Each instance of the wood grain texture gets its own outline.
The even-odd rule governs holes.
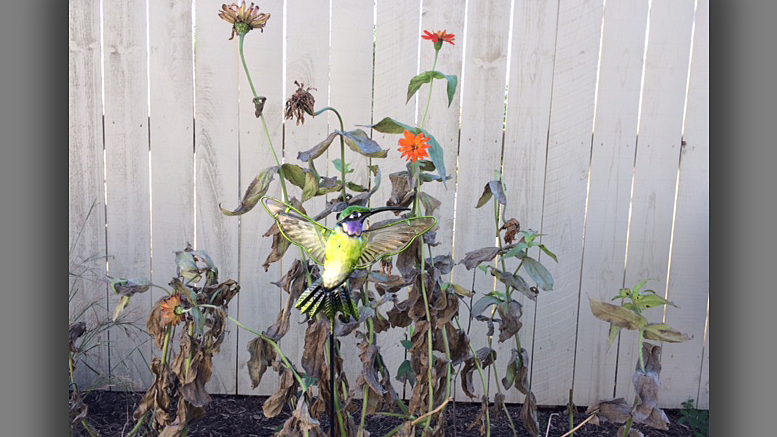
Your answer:
[[[505,219],[516,218],[523,229],[539,230],[542,222],[542,204],[545,174],[549,120],[557,28],[558,2],[546,0],[516,2],[513,17],[513,31],[511,37],[511,62],[508,83],[507,113],[505,122],[504,167],[504,179],[507,189],[507,204],[504,215]],[[534,302],[519,293],[514,293],[515,298],[522,304],[523,316],[520,337],[522,347],[528,351],[532,351],[534,319],[536,307]],[[517,389],[511,389],[507,401],[522,402],[524,397]],[[553,273],[557,264],[549,261],[546,266]],[[499,352],[510,357],[510,348],[506,348]],[[530,256],[536,257],[540,254],[539,249],[530,252]],[[510,265],[514,269],[516,260],[511,260]]]
[[[540,293],[537,304],[531,383],[539,404],[566,404],[572,386],[583,240],[583,235],[594,109],[595,90],[603,3],[595,1],[560,2],[548,143],[547,169],[545,183],[542,226],[542,242],[552,249],[559,259],[559,264],[554,266],[554,290]],[[544,256],[540,256],[540,261],[549,260]]]
[[[144,2],[104,1],[103,5],[104,27],[105,150],[107,203],[106,207],[108,259],[108,274],[114,277],[150,279],[151,273],[148,102],[147,51],[146,42],[146,11]],[[151,343],[144,332],[147,315],[151,305],[151,293],[143,293],[134,296],[122,316],[126,322],[134,325],[111,329],[111,375],[117,379],[117,384],[133,390],[145,390],[154,380],[149,370]],[[120,296],[109,292],[109,303],[111,310],[119,303]]]
[[[574,402],[579,405],[612,398],[617,356],[617,346],[607,347],[609,325],[593,316],[589,307],[589,297],[609,302],[623,285],[624,266],[639,106],[648,6],[646,2],[609,1],[605,5],[596,115],[592,149],[588,205],[581,283],[580,310],[575,366],[574,389]]]
[[[219,209],[219,203],[232,204],[240,201],[238,174],[238,76],[240,69],[237,39],[229,41],[230,25],[218,17],[216,6],[207,2],[196,2],[195,7],[196,12],[195,79],[195,172],[196,236],[195,249],[207,252],[219,270],[219,280],[236,279],[238,274],[238,223],[231,217],[224,216]],[[227,324],[224,339],[219,352],[213,359],[213,374],[206,387],[209,393],[236,393],[236,365],[237,327],[233,324]],[[237,316],[237,302],[232,302],[227,313],[233,317]]]
[[[336,0],[332,2],[330,60],[329,105],[337,110],[343,119],[345,131],[354,129],[358,125],[370,124],[372,106],[373,48],[373,19],[374,3],[357,0]],[[353,388],[363,365],[358,358],[359,351],[356,345],[359,341],[354,334],[341,339],[342,355],[349,358],[344,361],[344,368],[349,381]],[[371,178],[369,171],[370,159],[354,152],[346,147],[345,159],[354,172],[346,175],[346,179],[368,188]],[[339,121],[333,113],[328,112],[330,130],[339,128]],[[330,158],[339,157],[339,141],[335,140],[330,151]],[[336,176],[339,172],[331,165],[328,174]],[[364,391],[356,390],[356,395],[360,400]],[[367,332],[366,324],[360,327],[360,331]],[[330,227],[335,221],[331,218],[328,223]],[[366,133],[370,130],[361,127]],[[353,192],[349,190],[349,194],[358,194]]]
[[[648,287],[663,295],[666,289],[680,148],[694,8],[692,2],[653,1],[650,12],[641,113],[635,162],[632,213],[629,235],[625,287],[633,287],[642,280],[649,279]],[[631,377],[638,359],[637,342],[628,336],[621,335],[615,396],[632,399],[634,391]],[[662,310],[648,310],[644,315],[651,322],[662,321]],[[663,350],[664,357],[672,345]]]
[[[709,179],[709,1],[703,0],[698,3],[695,20],[684,134],[685,145],[681,147],[680,174],[678,184],[677,205],[667,297],[680,308],[668,307],[666,314],[666,323],[678,330],[694,337],[690,340],[681,344],[664,344],[662,356],[662,389],[659,400],[667,407],[680,408],[682,403],[690,398],[698,405],[698,394],[704,366],[709,367],[705,331],[708,316],[707,305],[709,293],[709,255],[710,250]],[[704,384],[708,394],[709,387]]]
[[[377,11],[374,77],[373,112],[373,122],[375,123],[386,117],[411,125],[415,123],[415,107],[413,99],[406,104],[406,92],[408,83],[417,73],[419,34],[419,22],[420,0],[401,0],[389,2],[377,2]],[[391,193],[390,173],[405,170],[405,162],[397,151],[399,136],[379,133],[372,130],[372,137],[382,148],[390,150],[386,159],[373,159],[373,164],[380,165],[382,176],[381,187],[371,199],[371,206],[384,206]],[[405,349],[399,344],[407,330],[394,328],[385,332],[379,340],[381,351],[391,375],[395,376],[398,368],[405,359]],[[397,297],[400,301],[406,298],[406,291],[402,290]],[[395,383],[395,388],[402,396],[402,386]],[[406,392],[408,396],[413,392],[408,384]]]
[[[240,222],[239,279],[242,288],[239,294],[238,321],[258,332],[264,331],[274,323],[281,308],[281,299],[286,295],[271,282],[277,282],[283,274],[281,262],[271,264],[267,272],[262,266],[271,250],[272,238],[262,236],[274,222],[261,205],[257,205],[253,210],[241,216],[228,219]],[[283,106],[285,98],[283,85],[283,44],[284,26],[282,1],[261,4],[260,12],[271,15],[263,32],[253,30],[247,34],[244,44],[245,57],[257,94],[267,97],[263,112],[272,145],[280,159],[283,148]],[[250,183],[262,170],[276,165],[261,120],[256,118],[252,92],[241,64],[239,74],[240,163],[240,192],[242,196]],[[277,391],[279,384],[279,375],[270,368],[264,375],[260,384],[256,389],[252,389],[246,363],[251,358],[246,346],[256,336],[252,333],[238,328],[237,357],[237,372],[238,394],[271,394]],[[282,200],[280,180],[276,174],[267,194]],[[222,206],[231,209],[237,206],[237,202]]]
[[[462,100],[462,118],[459,154],[459,165],[456,188],[457,194],[453,255],[455,260],[461,260],[467,252],[496,244],[493,200],[478,210],[474,208],[486,185],[500,168],[502,153],[502,126],[504,114],[504,92],[507,64],[507,39],[503,36],[508,35],[510,2],[506,1],[469,3],[467,15],[467,28],[463,78],[461,84]],[[485,323],[473,321],[469,333],[470,341],[475,350],[487,345],[487,328]],[[493,277],[478,270],[475,285],[475,300],[494,290],[496,285]],[[461,265],[454,270],[453,281],[469,290],[472,285],[472,271],[468,271]],[[496,365],[501,379],[510,356],[509,347],[499,348],[495,339],[491,347],[498,349]],[[466,307],[461,305],[459,315],[463,328],[467,326],[470,315]],[[482,395],[484,391],[479,378],[474,376],[475,395]],[[456,390],[457,399],[467,399],[458,383]],[[496,393],[493,379],[490,394]],[[495,375],[493,370],[485,375]]]
[[[188,243],[194,244],[194,104],[193,95],[194,89],[191,21],[192,17],[192,4],[184,2],[149,2],[149,102],[150,107],[151,213],[152,281],[159,286],[171,289],[168,284],[177,273],[174,252],[184,250]],[[150,291],[152,305],[167,294],[162,290],[153,287]],[[185,30],[168,24],[173,22],[186,24]],[[161,351],[154,349],[154,356],[161,356]]]
[[[102,111],[101,90],[102,86],[99,5],[89,1],[71,1],[69,5],[69,154],[69,281],[70,298],[69,303],[69,323],[84,321],[91,326],[95,326],[97,320],[106,318],[108,313],[107,288],[102,280],[105,276],[105,209]],[[108,376],[108,335],[107,331],[94,339],[97,345],[84,358],[84,363],[76,363],[76,380],[81,390],[104,383]],[[87,365],[96,370],[97,374],[87,369]]]

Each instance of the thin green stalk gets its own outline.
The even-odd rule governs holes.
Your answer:
[[[147,411],[147,412],[143,414],[139,420],[138,420],[133,428],[126,437],[131,437],[133,436],[139,431],[143,424],[147,416],[150,412],[151,411]]]
[[[331,407],[340,427],[341,433],[343,437],[347,437],[342,414],[342,409],[340,405],[340,400],[337,391],[337,384],[334,383],[334,360],[335,356],[334,339],[334,317],[331,321],[330,329],[332,334],[329,337],[330,346],[329,349],[328,357],[330,368],[330,377],[331,397],[335,404]],[[330,433],[330,435],[334,435],[334,433]]]
[[[480,361],[477,356],[477,353],[470,342],[469,347],[471,352],[479,374],[483,388],[485,392],[485,396],[488,397],[489,393],[487,381],[483,373],[483,370]],[[487,407],[486,409],[485,415],[486,421],[486,437],[490,437],[490,420],[489,411]],[[456,322],[459,329],[462,329],[458,317],[455,317]]]
[[[168,325],[166,331],[165,337],[163,343],[163,347],[162,354],[161,363],[163,367],[167,363],[169,344],[170,339],[172,330],[172,325]]]
[[[307,387],[304,381],[291,364],[285,356],[280,348],[276,342],[272,339],[263,334],[253,330],[247,327],[231,316],[227,316],[229,320],[233,322],[241,328],[256,335],[260,337],[271,344],[274,348],[280,357],[284,365],[287,369],[291,370],[295,378],[299,384],[303,392],[307,391]]]
[[[365,384],[363,391],[362,408],[360,421],[359,430],[363,430],[364,428],[367,411],[367,408],[369,396],[369,385]],[[371,345],[374,341],[374,326],[372,318],[367,319],[368,333],[367,341]],[[361,295],[362,301],[365,307],[369,307],[368,297],[365,289],[365,285],[362,285],[361,290]]]
[[[432,86],[435,80],[431,80],[429,86],[429,91],[427,96],[427,100],[423,116],[419,128],[423,129],[430,104],[431,97],[432,93]],[[435,56],[432,68],[432,70],[435,70],[438,57],[439,53],[439,49],[435,51]]]
[[[86,420],[87,419],[82,419],[81,422],[81,424],[86,430],[90,435],[92,437],[100,437],[88,424]]]
[[[509,424],[514,436],[517,437],[517,432],[511,417],[507,408],[503,402],[502,407],[508,420]],[[500,384],[500,380],[497,367],[495,364],[493,368],[494,379],[498,394],[502,395],[502,390]],[[490,318],[492,323],[493,323],[494,318],[496,310],[496,306],[493,306]],[[492,337],[488,335],[488,347],[491,348],[492,342]],[[495,363],[496,361],[495,356],[492,361]]]
[[[343,201],[346,201],[346,179],[345,158],[344,156],[345,152],[345,145],[343,136],[339,134],[340,140],[341,171],[342,187],[341,191]],[[325,111],[329,110],[335,113],[339,121],[340,129],[341,132],[344,132],[344,124],[341,116],[337,110],[331,107],[325,107],[318,111],[316,111],[314,116],[317,116]]]

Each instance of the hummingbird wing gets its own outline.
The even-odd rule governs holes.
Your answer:
[[[271,197],[262,197],[262,203],[267,212],[274,218],[283,236],[292,243],[304,249],[311,259],[320,265],[324,264],[326,242],[332,230],[320,224],[304,214],[292,206]]]
[[[368,229],[362,232],[362,236],[364,240],[364,247],[361,255],[357,262],[356,269],[362,269],[367,268],[379,259],[397,254],[405,250],[416,238],[429,230],[436,225],[436,218],[429,216],[423,217],[415,217],[394,222],[375,228]]]

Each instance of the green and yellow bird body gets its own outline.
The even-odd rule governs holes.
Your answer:
[[[321,277],[307,288],[300,296],[295,305],[303,314],[308,313],[313,318],[322,308],[331,320],[338,311],[343,313],[343,318],[347,321],[352,316],[358,319],[358,312],[344,284],[355,270],[368,268],[377,261],[404,251],[416,238],[432,228],[437,223],[433,217],[413,217],[399,220],[374,228],[365,228],[364,220],[373,214],[383,211],[402,211],[408,208],[383,207],[371,209],[352,205],[341,212],[334,229],[330,229],[313,220],[295,208],[278,200],[268,197],[263,197],[262,202],[266,210],[276,221],[283,236],[292,243],[304,249],[311,259],[323,267]]]

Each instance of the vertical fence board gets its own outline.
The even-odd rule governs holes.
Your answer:
[[[305,3],[292,1],[287,3],[288,12],[287,17],[286,95],[291,96],[297,89],[294,80],[317,89],[311,91],[316,99],[316,110],[325,107],[328,101],[329,49],[329,2],[320,2]],[[285,123],[285,160],[307,168],[307,164],[297,160],[298,153],[311,148],[323,140],[334,127],[329,125],[329,119],[323,115],[315,118],[306,115],[304,125],[288,119]],[[294,309],[291,319],[291,328],[284,340],[284,350],[291,362],[300,362],[303,351],[307,324],[300,323],[307,318]],[[317,169],[322,176],[334,171],[329,161],[339,156],[339,141],[335,141],[327,152],[317,158]],[[304,207],[309,215],[314,216],[325,208],[325,201],[323,197],[318,197],[305,202]],[[291,246],[283,260],[284,271],[296,259],[300,258],[300,250],[295,246]],[[301,200],[301,189],[289,185],[289,197],[295,196]],[[330,216],[324,223],[332,224],[334,219]],[[285,294],[281,305],[285,305]]]
[[[192,5],[188,2],[149,2],[149,76],[151,172],[151,216],[152,282],[171,291],[169,283],[177,273],[174,252],[185,250],[187,243],[194,244],[194,124],[192,31],[191,27]],[[152,305],[167,294],[162,289],[153,288],[149,291]],[[161,350],[152,349],[152,356],[161,356]],[[187,23],[186,27],[171,26],[170,23]]]
[[[330,78],[329,86],[330,96],[329,105],[337,110],[343,119],[345,131],[354,129],[356,125],[370,125],[372,99],[373,51],[373,19],[374,5],[370,2],[355,0],[334,0],[332,4],[331,31]],[[344,368],[350,383],[354,386],[362,367],[361,361],[357,358],[359,354],[355,333],[346,338],[341,338],[342,355],[349,358],[344,361]],[[371,160],[346,148],[345,160],[355,172],[346,175],[346,179],[368,188],[371,178],[368,167]],[[340,129],[337,117],[329,114],[330,130]],[[339,139],[333,143],[331,157],[339,157]],[[334,167],[329,167],[329,175],[339,174]],[[363,392],[357,389],[356,396],[360,399]],[[367,332],[366,323],[360,330]],[[334,222],[333,218],[329,220],[330,227]],[[319,109],[324,104],[318,104]],[[370,130],[360,127],[367,132]],[[349,194],[356,194],[349,190]]]
[[[238,261],[237,257],[238,223],[234,218],[224,216],[219,209],[219,203],[229,204],[239,202],[238,181],[238,75],[240,71],[237,40],[229,41],[230,25],[218,17],[216,8],[209,2],[198,2],[195,6],[196,10],[195,81],[195,145],[196,249],[206,251],[218,268],[220,281],[237,278]],[[225,331],[225,337],[219,352],[213,359],[213,374],[206,388],[210,393],[236,393],[236,326],[228,322]],[[228,313],[233,317],[237,315],[237,306],[235,301],[229,308]]]
[[[605,4],[597,105],[593,140],[588,201],[588,216],[586,225],[574,383],[574,402],[581,405],[611,398],[613,393],[617,352],[617,346],[607,347],[609,324],[595,318],[590,312],[589,297],[608,302],[623,285],[623,277],[630,198],[638,117],[648,6],[646,2],[611,1]]]
[[[411,78],[417,74],[419,32],[419,0],[401,0],[390,2],[377,2],[377,12],[374,72],[373,121],[376,123],[387,116],[406,124],[414,124],[415,107],[412,100],[405,105],[407,86]],[[382,173],[381,187],[371,199],[371,206],[383,206],[389,198],[391,190],[390,174],[405,169],[405,161],[401,159],[397,150],[399,136],[384,134],[372,131],[372,139],[379,143],[382,148],[389,149],[387,158],[373,160],[373,164],[379,165]],[[379,343],[385,361],[390,373],[395,376],[398,368],[404,360],[404,350],[399,341],[404,338],[405,330],[394,328],[383,333]],[[407,292],[403,290],[398,297],[400,301],[405,298]],[[399,386],[394,386],[401,396],[403,391]],[[407,385],[407,395],[411,394],[411,387]]]
[[[105,138],[106,164],[108,272],[113,277],[150,279],[150,211],[147,69],[145,2],[104,1],[104,26]],[[151,304],[150,293],[134,295],[122,318],[136,327],[124,325],[111,330],[110,360],[111,374],[117,378],[116,384],[132,389],[146,389],[153,380],[147,364],[150,360],[150,343],[147,336],[139,330],[145,328],[145,319]],[[119,303],[120,296],[109,292],[109,302],[111,310]]]
[[[507,62],[507,43],[502,36],[508,34],[510,1],[469,3],[467,17],[467,31],[462,88],[463,98],[457,193],[457,210],[454,240],[454,255],[457,260],[462,259],[467,252],[495,245],[495,230],[493,200],[480,209],[474,209],[486,183],[494,178],[500,167],[502,151],[502,127],[504,112],[504,91]],[[486,345],[487,324],[472,320],[470,339],[472,345],[476,350]],[[477,279],[474,286],[476,293],[475,300],[494,289],[494,277],[475,269]],[[472,273],[459,266],[454,272],[454,281],[468,289],[472,286]],[[497,353],[497,364],[501,378],[509,357],[509,353]],[[470,314],[463,304],[460,308],[460,319],[465,330]],[[478,397],[484,393],[482,385],[476,376],[474,383]],[[457,399],[467,399],[459,385],[457,392]],[[495,372],[493,368],[483,374],[491,375]],[[497,392],[492,384],[491,394]],[[483,315],[490,315],[491,307]],[[497,348],[496,339],[491,347]]]
[[[449,105],[445,81],[435,79],[424,128],[436,139],[443,149],[446,173],[452,177],[446,183],[448,187],[439,182],[426,183],[421,189],[440,201],[441,205],[434,214],[438,221],[436,241],[440,244],[434,248],[433,255],[448,255],[452,252],[453,222],[455,200],[457,153],[459,138],[459,125],[461,86],[458,87],[452,101]],[[432,32],[443,30],[456,35],[454,45],[446,43],[439,53],[436,70],[448,75],[455,75],[461,82],[465,1],[461,0],[454,1],[426,0],[423,4],[421,21],[422,29]],[[432,41],[422,40],[420,55],[420,71],[428,71],[432,69],[435,53]],[[417,93],[419,100],[417,116],[420,123],[423,116],[428,96],[428,85],[424,85]]]
[[[707,297],[707,329],[705,333],[705,341],[703,353],[702,367],[696,404],[697,408],[702,409],[709,409],[710,405],[709,381],[710,380],[709,373],[709,294]]]
[[[635,162],[633,196],[625,284],[629,288],[646,279],[651,279],[647,286],[661,295],[665,293],[680,146],[683,109],[686,87],[694,7],[692,2],[671,2],[655,0],[652,4],[649,19],[649,32],[646,55],[641,115]],[[634,332],[623,332],[620,337],[616,390],[616,396],[632,399],[634,391],[631,377],[638,359],[637,341]],[[655,310],[645,312],[645,316],[650,322],[662,321],[662,310]],[[670,348],[682,346],[666,345]]]
[[[709,293],[709,257],[702,254],[709,254],[710,245],[709,210],[709,49],[708,0],[701,0],[698,4],[691,62],[684,139],[686,143],[681,149],[680,171],[673,245],[667,297],[679,307],[667,308],[666,321],[669,326],[693,336],[691,340],[678,345],[664,344],[662,356],[662,380],[663,386],[660,397],[662,403],[671,407],[678,407],[689,398],[696,399],[699,389],[705,345],[705,326],[707,315],[706,301]]]
[[[596,1],[560,2],[556,57],[553,84],[542,227],[542,241],[558,255],[559,265],[553,265],[554,290],[540,293],[537,300],[532,373],[531,383],[539,404],[564,405],[568,400],[568,393],[572,385],[576,330],[573,321],[577,319],[587,181],[589,166],[596,79],[603,3]],[[541,262],[548,257],[540,257]]]
[[[101,89],[102,85],[100,53],[100,16],[99,5],[89,1],[70,1],[69,6],[69,258],[70,323],[85,320],[88,329],[94,329],[97,319],[104,319],[108,313],[105,285],[102,281],[105,274],[105,214],[103,172],[103,141]],[[76,379],[81,389],[106,382],[101,378],[108,378],[108,337],[106,332],[94,338],[97,345],[84,357],[86,361],[76,364]],[[87,365],[96,370],[98,375],[87,369]],[[82,345],[86,338],[82,338],[78,344]]]
[[[239,294],[238,319],[246,326],[258,332],[264,331],[275,322],[285,293],[271,283],[278,281],[283,274],[281,262],[271,264],[266,272],[262,266],[271,250],[272,238],[262,236],[274,223],[262,205],[256,205],[253,210],[239,217],[231,217],[227,220],[240,221],[239,268],[239,280],[242,288]],[[283,2],[269,2],[261,6],[260,13],[269,13],[270,17],[263,31],[253,30],[246,35],[244,43],[244,53],[253,84],[258,95],[267,97],[263,112],[272,145],[280,160],[283,146],[283,105],[285,97],[283,91]],[[239,75],[240,161],[240,195],[243,196],[249,184],[262,170],[276,165],[261,120],[256,117],[252,91],[241,65]],[[270,368],[264,375],[260,384],[256,389],[252,389],[246,363],[251,358],[246,346],[257,336],[239,328],[237,347],[237,381],[239,394],[271,394],[277,391],[279,383],[279,375]],[[276,175],[267,194],[282,200],[279,177]],[[225,207],[229,209],[236,207],[236,203]]]
[[[508,81],[508,93],[504,153],[504,180],[506,187],[507,204],[504,216],[508,220],[514,217],[519,221],[522,229],[540,229],[542,217],[542,203],[545,173],[547,144],[557,22],[558,3],[550,0],[537,0],[529,2],[515,2],[513,30],[511,38],[511,63]],[[519,293],[513,293],[522,306],[522,328],[519,332],[522,347],[530,352],[533,341],[533,328],[536,303]],[[510,402],[522,402],[524,397],[517,389],[509,390],[506,400]],[[515,345],[511,342],[499,352],[508,357]],[[556,267],[555,263],[547,263],[552,274]],[[539,250],[529,254],[537,256]]]

